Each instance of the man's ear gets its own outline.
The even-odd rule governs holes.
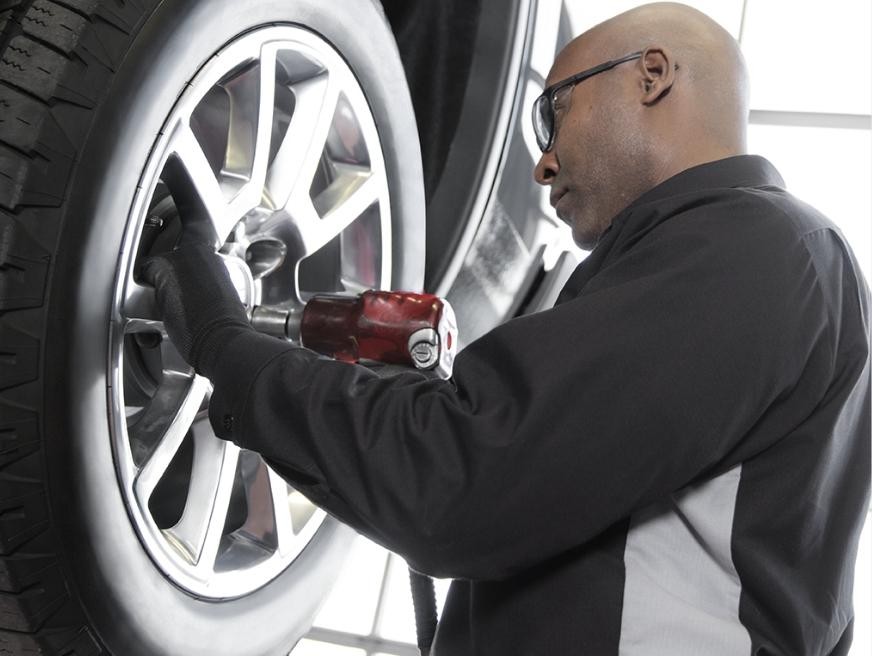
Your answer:
[[[639,61],[639,69],[641,73],[640,83],[642,87],[642,93],[641,102],[645,105],[652,105],[658,102],[668,94],[672,87],[677,67],[669,50],[664,48],[651,47],[644,50]]]

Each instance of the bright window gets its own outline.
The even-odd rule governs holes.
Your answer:
[[[741,44],[751,72],[752,108],[758,110],[784,110],[794,112],[807,112],[868,115],[872,112],[872,57],[870,53],[870,25],[872,21],[872,4],[867,0],[828,0],[824,2],[775,2],[771,0],[748,0]]]

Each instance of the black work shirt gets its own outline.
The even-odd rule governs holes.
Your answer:
[[[436,637],[437,656],[461,654],[844,654],[851,639],[853,562],[870,492],[870,392],[868,290],[840,231],[819,213],[784,191],[780,176],[763,158],[740,156],[693,167],[652,189],[619,214],[589,257],[574,271],[554,309],[507,322],[459,353],[452,382],[429,380],[414,372],[383,380],[362,367],[332,361],[259,335],[242,335],[231,342],[215,377],[210,412],[218,435],[259,452],[298,489],[339,519],[405,557],[420,571],[454,579]]]

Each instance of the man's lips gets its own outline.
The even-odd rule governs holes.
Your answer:
[[[569,217],[566,213],[566,208],[561,206],[561,202],[568,195],[569,190],[565,188],[561,188],[552,192],[550,196],[550,201],[555,210],[555,212],[558,218],[569,225],[571,224]]]
[[[568,191],[566,188],[553,189],[550,195],[550,204],[556,208],[557,204],[560,200]]]

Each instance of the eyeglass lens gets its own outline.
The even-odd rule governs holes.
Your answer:
[[[543,95],[538,98],[534,104],[533,109],[533,117],[534,131],[539,148],[544,152],[549,147],[554,123],[554,117],[549,97]]]

